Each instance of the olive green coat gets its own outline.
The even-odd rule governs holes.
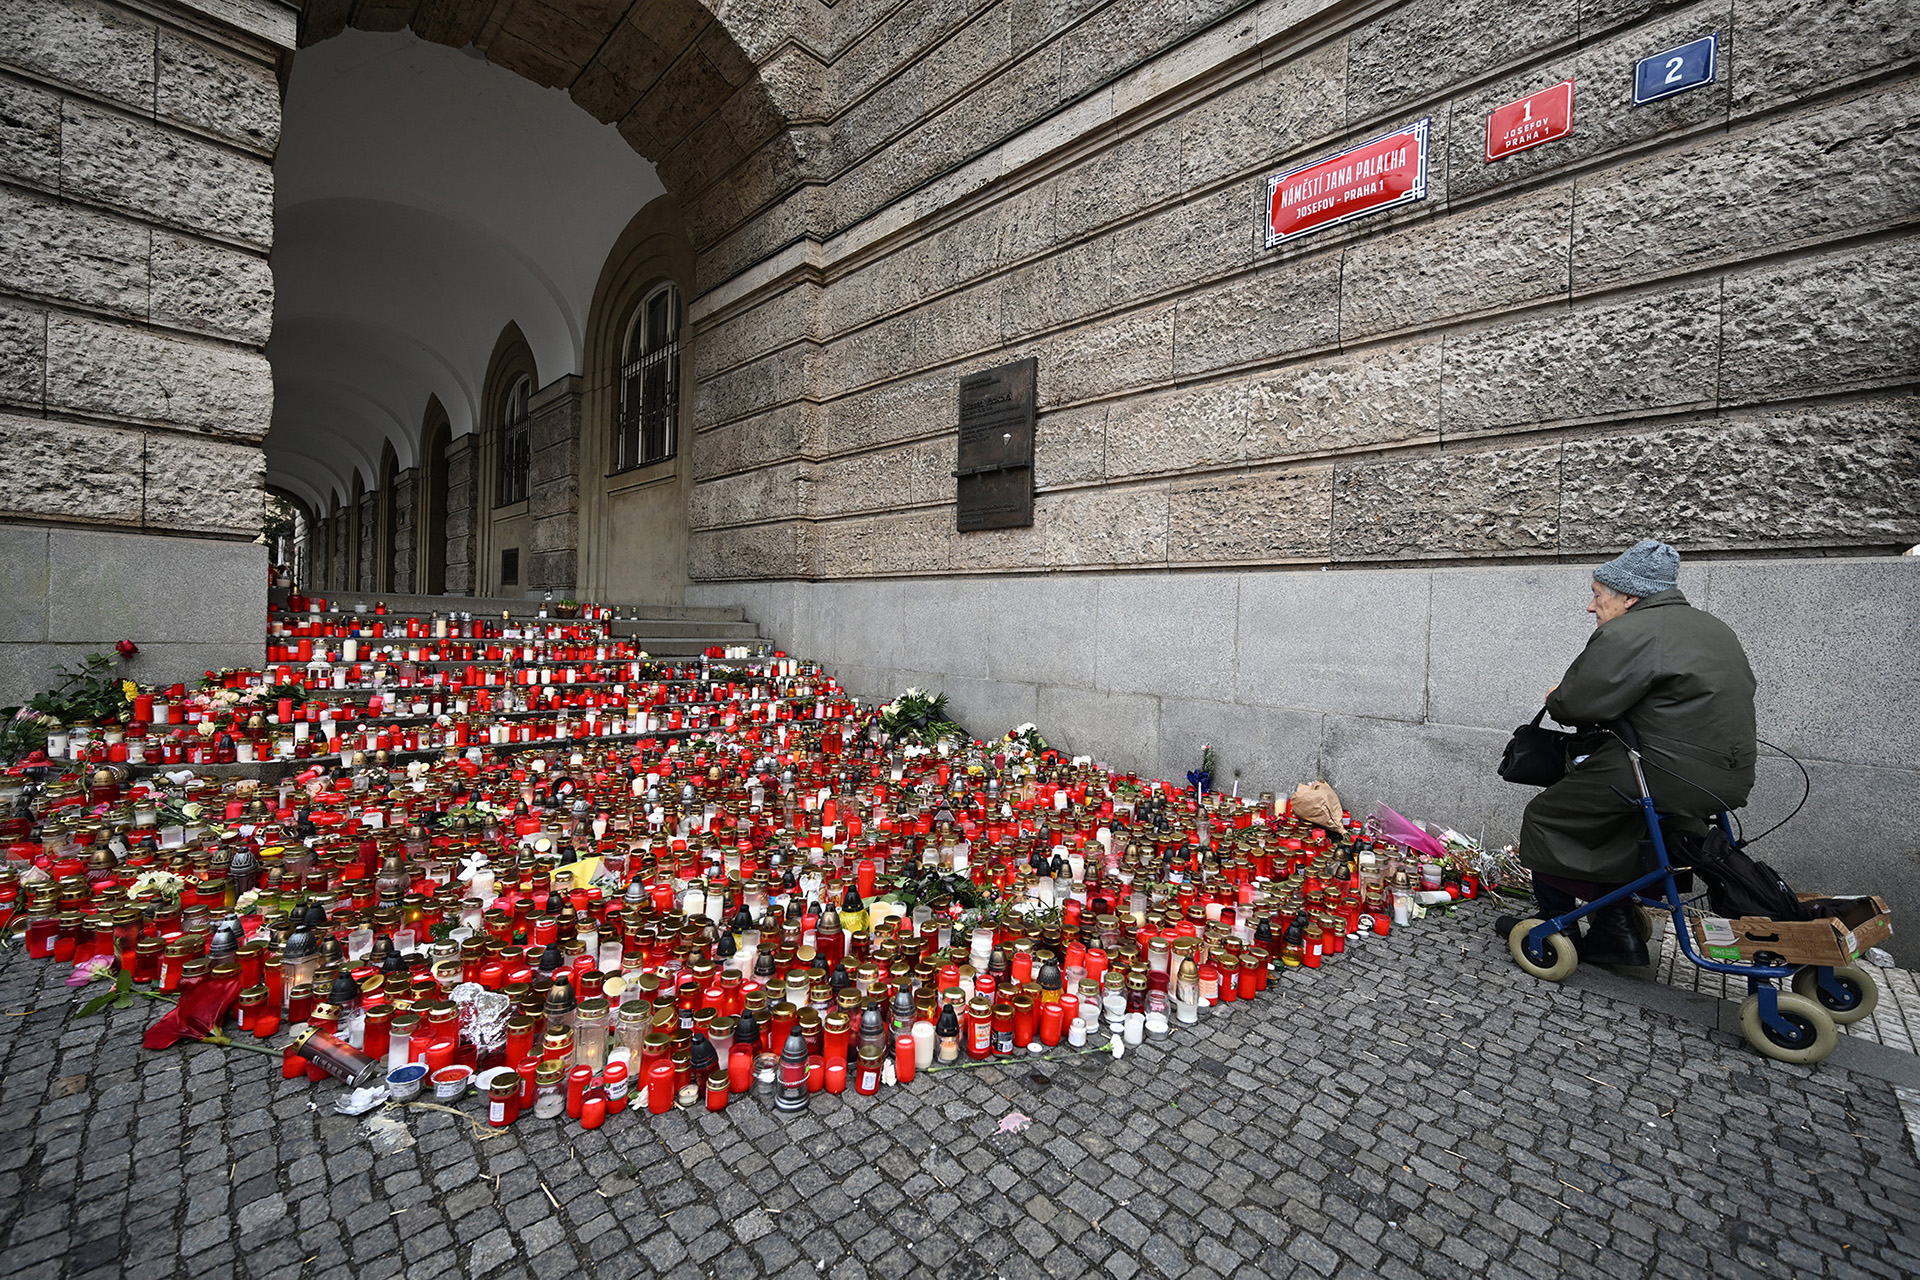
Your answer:
[[[1668,831],[1701,832],[1709,815],[1744,804],[1753,785],[1756,756],[1754,697],[1756,683],[1742,646],[1727,624],[1691,606],[1677,588],[1642,599],[1617,618],[1598,627],[1546,703],[1549,714],[1561,724],[1583,728],[1616,719],[1626,719],[1639,735],[1649,785]],[[1526,808],[1519,847],[1520,859],[1535,871],[1610,885],[1642,874],[1640,843],[1646,839],[1645,820],[1627,798],[1640,794],[1624,748],[1612,734],[1580,738],[1571,752],[1567,776],[1541,792]]]

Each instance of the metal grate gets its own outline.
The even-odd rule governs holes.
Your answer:
[[[677,452],[680,346],[679,342],[680,308],[677,289],[669,284],[649,295],[637,312],[629,336],[620,378],[620,404],[616,428],[615,471],[623,471],[671,459]]]

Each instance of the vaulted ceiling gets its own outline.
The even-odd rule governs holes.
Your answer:
[[[268,352],[274,371],[275,405],[267,447],[268,480],[325,512],[330,495],[350,495],[355,469],[372,486],[387,442],[403,468],[416,465],[421,424],[430,395],[439,398],[456,436],[479,428],[486,366],[504,326],[516,323],[532,350],[541,384],[580,370],[587,313],[605,257],[634,213],[664,190],[654,170],[612,127],[597,122],[566,96],[464,52],[422,41],[410,33],[347,32],[297,53],[286,93],[281,147],[276,161],[275,322]]]

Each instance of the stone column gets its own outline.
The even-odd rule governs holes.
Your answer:
[[[475,588],[475,534],[478,515],[476,508],[477,490],[478,436],[469,433],[452,441],[447,448],[446,591],[450,593],[472,593]]]
[[[523,576],[528,589],[551,589],[559,597],[573,592],[578,579],[581,399],[581,379],[569,374],[541,389],[530,401],[529,531],[527,564]]]
[[[415,589],[415,555],[417,540],[419,469],[411,468],[396,473],[392,503],[392,560],[391,579],[395,593],[412,593]]]
[[[351,589],[350,559],[352,508],[341,508],[332,519],[331,559],[328,586],[332,591],[342,591]]]
[[[263,348],[271,325],[272,158],[281,121],[275,59],[295,42],[295,10],[272,0],[142,0],[138,7],[102,0],[15,0],[0,6],[0,198],[0,567],[0,704],[45,688],[53,666],[132,638],[142,649],[126,675],[153,683],[262,660],[267,548],[251,541],[259,533],[272,381]]]
[[[359,502],[357,515],[359,530],[358,562],[356,566],[356,582],[360,591],[376,591],[381,586],[378,571],[380,558],[379,541],[379,493],[375,491],[364,494]]]

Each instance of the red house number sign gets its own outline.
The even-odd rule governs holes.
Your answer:
[[[1486,141],[1486,161],[1491,162],[1512,154],[1567,135],[1570,131],[1574,81],[1570,79],[1542,91],[1496,108],[1487,118]]]

